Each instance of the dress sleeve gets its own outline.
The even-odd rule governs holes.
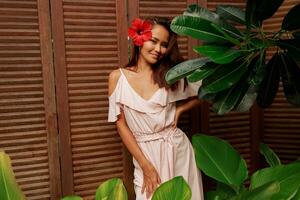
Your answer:
[[[168,102],[173,102],[189,98],[190,97],[197,96],[198,94],[198,90],[200,87],[202,83],[202,81],[201,80],[197,82],[188,82],[188,83],[185,88],[184,83],[184,79],[181,79],[178,84],[178,88],[176,90],[172,91],[169,92],[168,98]]]
[[[117,121],[118,118],[118,114],[119,116],[121,112],[121,107],[120,103],[117,103],[116,98],[116,94],[114,93],[110,96],[109,97],[109,103],[108,118],[108,122],[113,122]]]

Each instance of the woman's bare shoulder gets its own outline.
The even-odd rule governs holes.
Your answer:
[[[118,81],[121,75],[121,73],[119,69],[115,69],[117,70],[112,70],[114,71],[110,72],[108,82],[108,95],[110,96],[112,94],[116,87]]]

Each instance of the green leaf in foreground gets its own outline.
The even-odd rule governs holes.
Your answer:
[[[243,159],[237,151],[230,146],[230,144],[225,141],[219,139],[215,137],[201,134],[197,134],[192,137],[192,141],[195,152],[196,161],[197,165],[206,175],[215,179],[231,187],[236,188],[240,187],[240,186],[247,177],[248,172],[245,160]]]
[[[178,176],[174,178],[166,182],[165,182],[156,189],[153,195],[152,200],[190,200],[192,196],[192,193],[190,188],[186,181],[184,180],[182,176]]]
[[[121,179],[117,178],[114,178],[110,179],[101,184],[98,188],[95,195],[95,200],[126,200],[128,199],[127,192],[125,188]]]
[[[24,200],[26,199],[19,186],[16,181],[12,168],[11,163],[11,161],[9,157],[4,151],[0,151],[0,199],[3,200]]]

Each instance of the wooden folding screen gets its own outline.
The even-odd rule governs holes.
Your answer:
[[[59,156],[58,157],[56,109],[55,101],[54,78],[52,60],[51,29],[50,22],[49,1],[37,0],[20,1],[2,0],[0,2],[0,113],[0,149],[5,150],[11,158],[13,167],[17,180],[28,199],[57,199],[61,196],[60,183]]]
[[[122,146],[114,124],[107,122],[108,102],[107,89],[108,73],[120,66],[125,64],[127,57],[127,39],[125,25],[126,27],[126,1],[104,0],[106,1],[84,0],[58,0],[51,2],[55,60],[57,94],[58,114],[58,121],[60,132],[60,144],[62,179],[62,187],[63,195],[72,194],[76,194],[81,196],[85,199],[93,199],[96,190],[100,183],[110,178],[117,177],[123,177],[124,167]]]
[[[5,150],[10,156],[17,179],[28,199],[55,199],[68,194],[76,194],[88,199],[93,199],[94,193],[98,185],[108,178],[117,177],[123,178],[131,196],[132,190],[130,157],[124,150],[114,125],[106,122],[108,105],[107,92],[107,78],[110,71],[126,64],[128,58],[127,41],[127,25],[134,17],[161,16],[172,17],[181,14],[189,4],[198,3],[212,10],[219,4],[228,4],[245,7],[244,0],[227,1],[223,0],[115,0],[0,0],[0,91],[0,148]],[[258,154],[258,143],[262,140],[271,146],[286,163],[299,157],[299,109],[286,104],[281,87],[272,106],[264,111],[256,107],[252,108],[251,112],[241,113],[232,113],[222,116],[215,115],[206,103],[201,106],[201,117],[199,112],[184,115],[179,126],[187,133],[194,133],[200,129],[203,133],[216,135],[227,140],[242,153],[252,170],[259,165]],[[265,23],[265,28],[272,30],[279,25],[279,18],[299,1],[293,0],[286,0],[274,18]],[[197,56],[192,50],[193,46],[197,45],[197,41],[184,37],[179,37],[180,50],[185,59]]]

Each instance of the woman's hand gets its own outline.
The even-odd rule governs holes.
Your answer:
[[[144,180],[141,193],[143,194],[146,189],[146,197],[149,198],[161,182],[160,178],[156,170],[153,165],[149,162],[147,164],[142,167],[143,172]]]
[[[180,115],[181,115],[183,111],[181,106],[180,106],[176,108],[176,111],[174,121],[172,125],[172,126],[174,129],[177,128],[178,121],[180,117]]]

